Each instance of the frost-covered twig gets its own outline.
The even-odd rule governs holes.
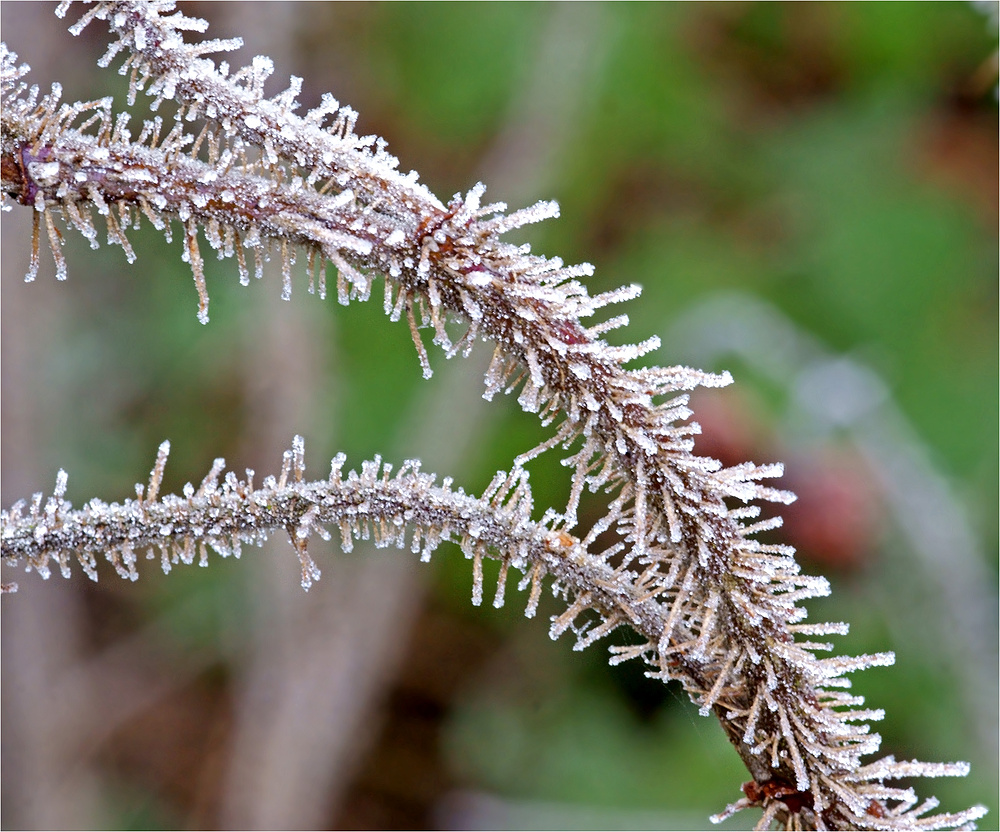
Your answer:
[[[437,486],[435,475],[421,473],[419,461],[406,461],[396,473],[378,457],[362,465],[360,472],[343,473],[344,455],[334,458],[328,480],[304,481],[304,439],[296,436],[278,477],[268,475],[256,488],[252,469],[240,481],[233,472],[225,473],[225,460],[218,458],[197,489],[189,483],[180,495],[158,496],[170,446],[163,442],[147,485],[136,484],[136,499],[110,505],[95,499],[77,511],[63,499],[68,477],[60,470],[54,494],[44,502],[38,493],[29,504],[21,501],[3,513],[3,555],[48,577],[50,560],[56,561],[62,574],[68,578],[73,559],[96,581],[98,556],[106,559],[122,577],[136,581],[138,552],[159,560],[166,573],[179,563],[207,566],[209,549],[224,557],[240,557],[243,543],[258,544],[275,531],[286,531],[301,561],[303,588],[308,589],[320,575],[305,546],[313,533],[329,540],[328,526],[339,529],[342,549],[351,551],[354,539],[373,539],[377,547],[408,544],[425,562],[442,541],[455,541],[476,564],[474,571],[479,577],[473,599],[477,604],[482,597],[481,558],[496,556],[530,576],[534,608],[545,572],[565,573],[554,552],[572,551],[569,562],[588,559],[577,541],[546,522],[533,522],[531,494],[526,473],[498,474],[481,499],[452,488],[449,479]],[[502,605],[502,590],[495,605]]]
[[[301,441],[287,459],[282,478],[259,489],[214,469],[198,491],[157,501],[164,449],[145,495],[121,508],[95,503],[75,513],[62,502],[63,480],[52,500],[4,515],[4,556],[43,569],[51,554],[64,565],[75,551],[92,572],[95,552],[102,551],[129,577],[137,549],[160,546],[165,567],[174,557],[190,561],[204,540],[219,548],[285,527],[302,559],[304,584],[315,575],[304,544],[312,530],[347,523],[344,543],[373,524],[377,540],[402,540],[408,524],[434,536],[454,534],[474,561],[475,601],[481,597],[481,557],[491,553],[503,561],[498,600],[509,564],[525,571],[533,609],[543,574],[553,573],[567,596],[568,609],[554,620],[552,633],[575,630],[580,648],[627,624],[642,640],[613,650],[612,663],[638,657],[656,678],[680,680],[704,713],[715,712],[754,779],[737,805],[763,805],[763,827],[775,820],[790,828],[948,828],[970,824],[984,809],[928,817],[912,791],[883,785],[888,778],[965,774],[967,766],[861,761],[880,745],[867,723],[882,716],[845,691],[847,672],[892,662],[891,654],[846,658],[817,658],[832,645],[807,639],[846,632],[846,624],[807,624],[800,601],[828,593],[826,581],[801,575],[790,548],[756,540],[779,521],[759,520],[758,500],[789,502],[793,496],[759,482],[781,474],[781,465],[727,467],[695,454],[686,391],[732,380],[683,367],[630,369],[625,366],[659,346],[656,338],[622,348],[603,341],[603,334],[628,322],[624,314],[588,327],[582,321],[608,306],[638,296],[637,286],[593,297],[577,279],[593,272],[501,241],[502,234],[558,214],[553,202],[506,214],[504,204],[482,205],[482,184],[444,205],[410,174],[402,175],[381,139],[355,135],[356,113],[330,98],[302,117],[295,112],[300,79],[271,100],[261,90],[274,68],[262,57],[237,73],[202,56],[237,46],[236,40],[185,44],[180,31],[205,28],[164,2],[103,2],[91,8],[72,31],[97,18],[107,22],[115,38],[101,64],[127,50],[123,73],[131,72],[130,100],[147,81],[154,104],[173,99],[181,110],[164,138],[160,119],[145,122],[136,140],[108,101],[61,106],[58,89],[45,96],[19,82],[25,72],[3,48],[3,194],[34,208],[36,224],[29,280],[37,273],[41,219],[57,262],[57,276],[65,277],[56,211],[97,245],[92,210],[104,217],[109,236],[135,258],[124,231],[143,216],[170,235],[170,221],[180,221],[199,296],[199,320],[208,321],[208,300],[198,244],[199,228],[220,255],[237,257],[242,282],[250,279],[243,248],[251,248],[258,266],[270,245],[281,249],[284,297],[290,296],[294,250],[308,252],[312,285],[324,294],[324,262],[336,265],[339,301],[369,298],[375,276],[385,276],[385,310],[394,321],[405,315],[426,377],[432,368],[418,329],[426,326],[449,357],[470,350],[479,337],[495,343],[484,396],[518,389],[520,405],[554,427],[550,437],[518,458],[492,489],[515,489],[511,502],[492,492],[479,502],[446,488],[439,492],[411,466],[391,480],[370,463],[359,477],[307,485],[301,477]],[[572,482],[568,506],[532,524],[525,463],[557,446],[567,450]],[[577,529],[577,509],[584,489],[610,493],[608,512],[590,528]],[[353,503],[342,494],[342,483],[356,489]],[[609,529],[618,540],[598,550]],[[197,135],[185,125],[204,122]]]

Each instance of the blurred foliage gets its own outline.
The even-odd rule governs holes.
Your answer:
[[[717,291],[737,288],[766,299],[835,352],[858,357],[876,370],[966,509],[995,576],[997,480],[997,80],[988,69],[997,34],[970,3],[896,3],[613,4],[592,9],[580,48],[593,58],[592,76],[544,175],[546,186],[528,199],[557,198],[564,215],[531,235],[535,251],[596,264],[593,293],[635,280],[645,293],[629,306],[631,340],[666,332],[680,315]],[[70,471],[70,499],[119,498],[147,471],[159,441],[169,436],[174,448],[166,486],[198,480],[218,455],[242,470],[239,439],[249,420],[242,377],[262,312],[282,314],[276,265],[246,290],[238,286],[234,263],[208,263],[212,323],[199,326],[190,274],[173,247],[149,231],[133,238],[140,266],[131,270],[118,250],[91,251],[69,234],[71,316],[53,365],[39,371],[75,405],[61,414],[44,463]],[[463,627],[486,627],[494,657],[467,676],[441,726],[442,752],[453,783],[510,797],[612,806],[719,811],[745,777],[714,722],[701,719],[683,695],[625,668],[607,669],[601,647],[570,657],[568,644],[549,645],[542,622],[525,622],[511,576],[505,610],[469,608],[469,564],[444,550],[435,560],[433,606]],[[476,183],[481,161],[516,110],[522,88],[539,82],[536,57],[548,39],[581,34],[553,24],[583,15],[583,7],[533,4],[295,4],[295,63],[277,70],[306,77],[306,105],[328,90],[360,111],[359,131],[384,135],[404,170],[414,169],[443,198]],[[977,727],[963,724],[961,693],[921,651],[921,633],[894,631],[880,611],[896,576],[883,556],[900,541],[872,531],[860,561],[805,566],[831,574],[836,589],[813,616],[853,623],[839,651],[897,650],[898,667],[866,672],[856,687],[888,712],[886,750],[907,757],[968,759]],[[307,296],[302,278],[291,300],[318,318],[332,317],[332,343],[318,348],[335,363],[314,381],[329,409],[329,435],[306,435],[309,460],[320,475],[323,455],[342,448],[351,462],[394,448],[424,383],[405,327],[384,320],[377,283],[372,303],[345,308]],[[247,611],[233,563],[160,579],[151,567],[135,587],[99,586],[119,605],[138,592],[133,615],[166,616],[179,645],[232,649]],[[740,451],[759,462],[799,453],[776,433],[786,394],[739,372],[734,400],[750,409],[756,442]],[[473,491],[543,435],[535,422],[507,399],[503,418],[463,483]],[[948,809],[982,801],[998,812],[995,759],[977,759],[967,781],[930,784]],[[556,460],[540,460],[534,473],[537,506],[558,502],[566,487]],[[175,809],[130,798],[121,823],[152,826]],[[242,58],[270,52],[265,36],[241,30],[232,13],[210,33],[248,39]],[[213,19],[213,4],[192,4],[191,12]],[[30,44],[9,44],[31,63]],[[660,350],[660,364],[688,360]],[[120,785],[118,802],[139,787]]]

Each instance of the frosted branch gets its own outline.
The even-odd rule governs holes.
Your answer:
[[[178,562],[206,561],[208,549],[237,555],[242,544],[284,528],[299,556],[306,588],[319,573],[305,549],[310,535],[337,527],[346,550],[355,537],[371,535],[379,545],[408,545],[426,559],[441,540],[454,540],[473,561],[474,604],[483,598],[481,558],[492,557],[524,573],[528,615],[534,613],[544,575],[551,574],[566,588],[568,609],[552,621],[552,636],[573,632],[581,649],[626,624],[640,636],[636,643],[612,648],[612,663],[638,657],[656,678],[679,680],[704,713],[715,712],[753,778],[732,810],[755,804],[786,828],[949,828],[970,825],[985,809],[927,817],[911,791],[885,787],[887,778],[964,774],[963,766],[861,761],[881,744],[866,722],[880,715],[846,692],[848,672],[892,662],[891,654],[817,659],[830,644],[795,640],[797,635],[842,633],[844,625],[806,624],[801,601],[829,593],[826,580],[801,575],[791,548],[756,539],[777,521],[757,522],[760,501],[789,503],[795,496],[761,482],[782,475],[781,465],[723,465],[695,454],[687,390],[727,385],[733,379],[684,367],[630,368],[629,364],[659,348],[658,338],[613,347],[600,336],[628,322],[622,315],[586,327],[582,321],[639,294],[634,285],[592,297],[578,279],[594,272],[589,264],[569,266],[500,240],[502,235],[559,214],[556,203],[544,202],[508,214],[503,204],[484,205],[482,183],[444,205],[411,174],[400,174],[382,139],[354,133],[358,114],[329,97],[306,115],[296,113],[299,78],[274,99],[262,95],[274,66],[264,57],[233,73],[203,56],[238,46],[237,40],[186,44],[181,31],[204,31],[204,22],[185,17],[166,2],[101,2],[89,9],[71,31],[103,19],[114,37],[102,65],[124,52],[132,102],[144,86],[155,109],[166,100],[181,108],[165,137],[159,117],[145,122],[136,141],[108,101],[65,105],[56,87],[45,97],[20,81],[26,72],[4,46],[2,58],[3,196],[35,210],[35,231],[28,279],[36,276],[42,216],[60,278],[66,271],[55,213],[96,244],[95,210],[131,261],[135,256],[124,232],[144,217],[167,234],[178,220],[197,288],[200,320],[207,323],[209,298],[199,248],[199,230],[221,257],[236,257],[242,283],[249,282],[244,249],[252,250],[258,265],[271,244],[282,251],[282,298],[292,295],[291,259],[296,248],[308,252],[312,285],[325,295],[323,263],[336,265],[339,302],[369,299],[374,278],[385,278],[385,311],[393,321],[406,318],[425,377],[433,371],[420,329],[451,358],[485,337],[496,344],[483,396],[516,391],[521,407],[552,427],[552,435],[518,457],[479,500],[440,486],[409,462],[393,477],[377,459],[343,478],[338,459],[327,483],[304,482],[301,439],[289,451],[281,476],[258,489],[215,466],[198,490],[158,499],[165,445],[144,494],[119,506],[94,501],[74,512],[57,491],[43,507],[40,496],[3,514],[3,556],[45,573],[52,558],[64,573],[74,555],[92,577],[102,552],[121,574],[134,579],[137,551],[158,552],[165,569]],[[534,520],[524,465],[539,454],[563,449],[572,479],[568,505]],[[610,493],[608,511],[589,529],[577,529],[577,507],[584,491]],[[590,551],[607,529],[619,539],[605,551]],[[503,577],[494,602],[504,601]],[[185,125],[203,122],[197,135]]]

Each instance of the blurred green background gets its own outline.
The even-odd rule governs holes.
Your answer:
[[[997,813],[997,5],[904,3],[520,4],[189,3],[182,8],[212,21],[208,36],[245,38],[234,66],[266,53],[278,66],[270,94],[302,75],[306,107],[328,91],[360,111],[359,133],[374,133],[443,200],[481,180],[512,207],[554,197],[563,215],[523,236],[537,252],[595,264],[592,293],[638,281],[645,293],[628,306],[630,341],[660,334],[665,346],[648,360],[732,370],[736,386],[694,397],[702,451],[728,463],[786,461],[785,486],[800,493],[784,531],[807,571],[830,577],[833,597],[810,604],[813,619],[852,622],[838,652],[897,651],[897,667],[862,673],[854,686],[885,711],[883,751],[904,759],[971,760],[969,778],[915,785],[953,811],[979,801]],[[545,619],[560,607],[549,597],[534,622],[522,618],[524,596],[509,582],[505,609],[470,607],[470,566],[447,546],[425,567],[408,554],[316,553],[325,577],[304,599],[290,548],[277,538],[274,548],[164,577],[152,562],[134,586],[105,570],[100,584],[19,578],[22,592],[3,601],[3,825],[7,828],[310,828],[692,828],[736,798],[746,774],[713,720],[700,718],[681,692],[643,678],[640,667],[608,668],[600,645],[578,655],[547,638]],[[68,283],[56,286],[48,259],[38,282],[25,286],[31,220],[20,209],[3,217],[3,505],[52,487],[58,467],[68,470],[71,501],[124,499],[147,473],[163,438],[173,443],[166,487],[199,481],[216,457],[270,474],[298,431],[316,478],[339,449],[354,466],[377,452],[397,464],[411,455],[475,493],[545,432],[510,399],[480,401],[488,345],[464,363],[431,350],[435,378],[423,382],[407,329],[383,317],[380,280],[370,303],[344,307],[309,295],[301,265],[290,304],[281,301],[279,264],[243,289],[233,262],[207,262],[212,323],[200,326],[189,267],[149,226],[130,235],[139,263],[67,233]],[[3,37],[44,87],[59,79],[67,97],[125,96],[117,73],[91,71],[107,40],[98,23],[74,40],[42,4],[2,4]],[[538,510],[566,499],[566,474],[552,458],[532,471]],[[728,828],[751,828],[751,811],[729,821]],[[356,689],[336,694],[345,672]]]

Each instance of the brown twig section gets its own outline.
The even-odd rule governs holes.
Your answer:
[[[281,477],[258,489],[215,466],[198,491],[157,501],[165,447],[144,496],[119,507],[94,502],[76,513],[63,504],[64,476],[44,508],[40,499],[4,514],[4,556],[43,571],[53,555],[64,569],[74,551],[90,575],[102,551],[123,575],[134,578],[137,549],[159,548],[163,565],[207,557],[206,543],[225,554],[277,527],[287,530],[302,563],[304,587],[319,574],[305,550],[309,535],[339,525],[347,550],[355,536],[372,533],[379,544],[405,543],[405,527],[420,529],[425,557],[441,539],[456,539],[473,562],[475,604],[482,600],[482,557],[498,556],[504,564],[495,602],[501,603],[507,566],[524,571],[532,615],[545,573],[554,576],[569,605],[552,623],[553,637],[572,629],[580,649],[624,625],[640,634],[641,642],[612,649],[612,663],[638,657],[656,678],[679,680],[704,713],[714,711],[754,779],[733,809],[763,805],[763,827],[775,820],[788,828],[902,829],[968,826],[986,810],[922,817],[934,804],[884,782],[902,777],[964,774],[968,766],[896,762],[892,757],[863,765],[881,741],[867,723],[882,716],[847,691],[846,673],[892,662],[891,654],[819,659],[832,645],[807,638],[847,632],[843,624],[806,624],[802,600],[829,593],[825,580],[801,575],[791,548],[757,539],[779,521],[759,519],[759,500],[788,503],[794,496],[760,483],[781,473],[781,465],[729,467],[695,454],[686,390],[728,384],[732,379],[682,367],[628,368],[659,345],[658,339],[616,347],[601,336],[628,322],[624,314],[589,327],[582,321],[639,293],[634,285],[592,298],[578,279],[593,273],[590,265],[568,266],[502,241],[502,234],[559,214],[553,202],[506,214],[504,204],[482,205],[482,184],[444,205],[410,174],[402,175],[381,139],[355,135],[356,113],[330,98],[303,117],[295,112],[300,79],[270,100],[261,91],[273,68],[263,57],[235,73],[201,56],[234,47],[234,40],[187,44],[180,32],[205,28],[162,2],[104,2],[91,7],[72,32],[98,18],[107,22],[115,39],[101,63],[126,50],[125,72],[131,72],[130,100],[147,81],[154,109],[168,99],[179,104],[174,127],[161,139],[162,120],[146,121],[136,141],[108,101],[60,106],[58,90],[40,98],[5,48],[3,58],[3,193],[44,217],[59,276],[65,276],[55,211],[96,244],[92,210],[104,217],[110,237],[134,257],[124,230],[144,217],[169,235],[171,220],[180,221],[199,296],[199,319],[208,322],[208,298],[198,245],[199,228],[219,254],[237,257],[242,282],[249,281],[243,248],[253,248],[258,267],[269,245],[281,249],[284,298],[290,296],[292,251],[304,248],[322,295],[324,262],[336,265],[339,301],[369,298],[375,276],[385,276],[385,310],[394,321],[406,316],[425,377],[432,369],[419,329],[426,326],[450,358],[485,337],[496,344],[484,396],[517,390],[520,405],[554,428],[548,439],[518,457],[479,501],[445,487],[437,492],[412,463],[391,479],[377,461],[342,480],[337,462],[327,484],[304,483],[301,439],[287,456]],[[568,451],[572,480],[568,506],[532,522],[525,464],[556,447]],[[589,529],[577,529],[577,508],[584,490],[611,494],[607,513]],[[617,542],[593,552],[610,529]],[[184,125],[201,121],[199,134]]]

